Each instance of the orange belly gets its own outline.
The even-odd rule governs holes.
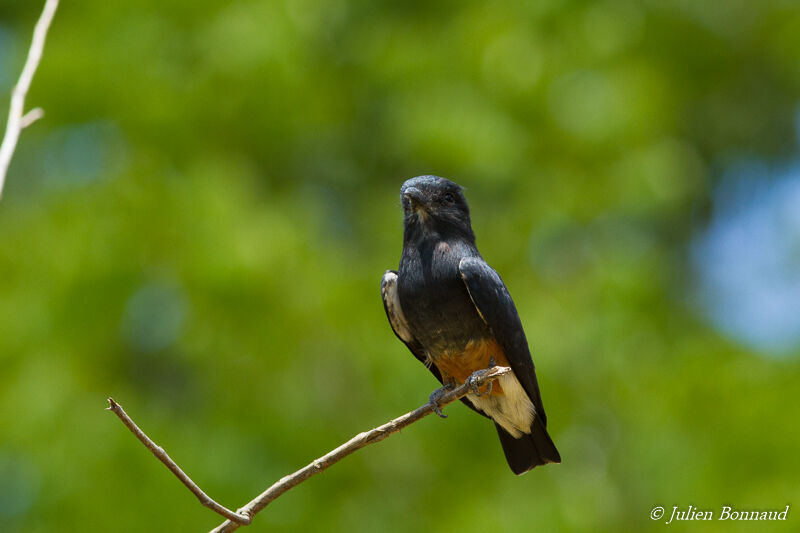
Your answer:
[[[453,380],[460,384],[465,382],[468,377],[475,371],[489,368],[491,358],[497,366],[509,366],[508,360],[501,347],[494,339],[471,340],[462,351],[457,351],[441,353],[431,357],[433,363],[439,370],[445,383]],[[492,384],[491,395],[502,395],[504,391],[497,380]],[[483,394],[488,386],[483,386],[478,390]]]

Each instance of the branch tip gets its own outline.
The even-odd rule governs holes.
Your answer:
[[[20,122],[20,129],[24,129],[26,128],[38,120],[44,117],[44,111],[41,107],[36,107],[25,114],[21,117]]]

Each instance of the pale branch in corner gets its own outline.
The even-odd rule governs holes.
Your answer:
[[[299,470],[282,478],[236,512],[231,511],[208,497],[182,470],[178,465],[135,424],[118,403],[109,397],[109,405],[108,409],[115,413],[130,430],[203,504],[228,519],[210,533],[219,533],[233,531],[244,525],[248,525],[254,516],[282,494],[316,474],[325,470],[345,457],[366,446],[380,441],[434,412],[433,404],[428,403],[385,424],[365,432],[360,433],[342,445]],[[460,399],[472,390],[489,384],[501,376],[510,372],[511,368],[496,366],[486,370],[480,370],[472,374],[466,383],[444,392],[437,401],[440,408]]]
[[[43,116],[43,112],[40,108],[36,108],[24,115],[24,101],[39,63],[41,59],[48,30],[58,6],[59,0],[47,0],[43,10],[35,26],[32,42],[28,52],[26,61],[19,79],[12,92],[6,131],[0,149],[0,197],[2,193],[8,168],[17,144],[20,132],[25,128]]]

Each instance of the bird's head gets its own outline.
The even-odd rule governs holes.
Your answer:
[[[414,240],[435,235],[440,239],[459,238],[474,242],[474,234],[472,230],[468,204],[459,185],[445,178],[434,176],[419,176],[408,180],[401,186],[401,198],[405,216],[404,223],[406,240]]]

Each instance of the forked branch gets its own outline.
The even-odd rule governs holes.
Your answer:
[[[342,445],[295,472],[282,478],[236,512],[231,511],[213,500],[200,489],[167,454],[164,449],[157,445],[138,427],[117,402],[110,398],[108,409],[115,413],[137,438],[200,500],[203,505],[213,510],[227,519],[224,523],[213,529],[212,533],[230,532],[250,523],[253,517],[270,503],[289,490],[316,474],[325,470],[345,457],[366,446],[380,441],[434,412],[434,408],[431,402],[371,430],[360,433]],[[489,369],[475,372],[466,383],[444,392],[437,400],[438,405],[442,407],[460,399],[476,387],[481,387],[510,372],[511,368],[495,366]]]

